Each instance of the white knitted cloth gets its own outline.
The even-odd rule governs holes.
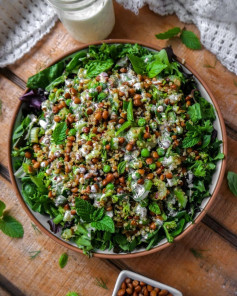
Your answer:
[[[201,39],[202,44],[209,50],[216,55],[217,59],[219,59],[222,64],[237,75],[237,0],[117,0],[117,2],[121,4],[126,8],[131,10],[137,14],[139,9],[148,3],[150,9],[156,13],[163,15],[176,13],[176,14],[182,22],[193,23],[197,26],[200,31]]]
[[[55,11],[49,6],[45,0],[0,0],[0,67],[4,67],[15,62],[31,49],[36,43],[39,40],[53,27],[57,19]]]
[[[115,0],[126,8],[138,13],[139,9],[147,3],[150,9],[161,15],[176,13],[180,20],[187,23],[193,23],[199,28],[201,35],[201,41],[206,48],[215,54],[220,61],[231,71],[237,73],[237,0]],[[57,20],[57,16],[51,7],[47,4],[46,0],[0,0],[0,68],[13,63],[20,58],[34,46],[36,42],[49,32]]]

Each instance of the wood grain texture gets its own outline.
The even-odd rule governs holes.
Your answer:
[[[213,296],[220,295],[235,295],[237,287],[236,271],[237,267],[237,256],[236,249],[228,245],[217,235],[201,223],[189,234],[177,243],[162,251],[145,257],[123,260],[119,262],[121,268],[127,268],[159,281],[173,286],[182,291],[184,296],[203,295]]]
[[[73,291],[80,292],[82,296],[97,295],[111,296],[118,273],[118,269],[112,265],[109,265],[105,262],[99,259],[93,258],[88,258],[84,255],[74,253],[62,247],[54,242],[43,233],[39,233],[33,229],[31,222],[26,213],[22,211],[15,194],[12,189],[0,180],[0,199],[6,203],[10,214],[20,221],[24,227],[24,239],[13,239],[8,237],[1,233],[0,256],[0,273],[27,295],[34,296],[59,296],[65,296],[68,291]],[[64,269],[60,268],[58,262],[60,255],[65,252],[68,252],[69,258],[68,263]],[[108,290],[101,288],[96,285],[96,277],[101,278],[107,282]],[[35,259],[30,258],[30,251],[41,251]]]
[[[226,121],[230,122],[232,126],[237,132],[237,118],[235,115],[237,112],[237,88],[233,81],[237,82],[236,75],[230,72],[218,61],[216,63],[216,57],[204,48],[196,51],[186,48],[177,37],[169,41],[165,40],[157,40],[155,34],[162,32],[175,26],[185,27],[200,35],[196,26],[185,24],[179,21],[177,17],[173,15],[169,16],[160,16],[152,12],[146,7],[141,9],[139,15],[135,15],[116,3],[115,4],[116,23],[112,32],[108,38],[114,39],[118,38],[133,39],[164,47],[171,44],[176,55],[186,60],[188,64],[198,71],[202,78],[207,82],[219,105]],[[12,66],[10,66],[11,71],[16,74],[22,79],[26,81],[28,77],[34,74],[45,67],[60,55],[69,50],[71,50],[82,43],[74,40],[67,32],[61,23],[58,21],[53,30],[40,41],[37,44],[30,52]],[[214,68],[207,68],[206,65],[214,66]]]

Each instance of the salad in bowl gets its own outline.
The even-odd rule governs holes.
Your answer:
[[[11,143],[11,164],[14,175],[14,181],[27,207],[27,211],[45,227],[55,233],[54,238],[73,248],[78,249],[89,255],[94,253],[101,255],[132,253],[134,255],[145,253],[171,242],[193,223],[202,210],[204,199],[207,204],[210,198],[210,184],[213,184],[213,175],[223,173],[223,146],[222,142],[223,130],[214,127],[218,116],[212,103],[202,96],[196,79],[175,59],[171,47],[158,51],[137,44],[117,43],[111,44],[91,45],[62,59],[57,63],[29,78],[27,85],[28,89],[20,99],[21,104],[17,112]],[[217,176],[212,192],[220,181]]]

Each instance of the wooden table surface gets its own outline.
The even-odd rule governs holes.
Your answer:
[[[21,207],[13,190],[10,181],[7,166],[7,142],[10,124],[17,102],[17,98],[22,94],[27,79],[66,51],[74,49],[79,43],[71,38],[59,21],[56,26],[27,54],[13,65],[0,70],[0,98],[2,102],[2,112],[0,116],[0,199],[6,203],[11,214],[23,224],[25,232],[23,239],[11,239],[0,232],[0,295],[28,296],[65,296],[68,291],[74,291],[84,296],[101,295],[107,296],[111,295],[117,276],[122,269],[128,269],[139,273],[172,286],[182,291],[184,296],[213,295],[237,295],[237,206],[237,198],[229,191],[225,177],[221,189],[213,205],[206,216],[198,226],[181,240],[162,251],[148,256],[126,260],[103,260],[96,258],[89,259],[83,255],[72,252],[57,244],[48,237],[33,228],[31,221]],[[176,54],[186,60],[193,68],[197,70],[210,87],[221,109],[226,125],[228,137],[228,148],[227,171],[237,171],[237,77],[216,61],[215,56],[205,49],[194,51],[187,49],[177,38],[170,41],[158,41],[154,35],[176,26],[184,26],[175,15],[160,17],[144,7],[137,16],[115,3],[116,21],[115,27],[109,38],[117,38],[134,39],[163,47],[170,43]],[[63,269],[59,269],[58,260],[62,252],[67,252],[69,256],[68,265]],[[107,284],[107,290],[96,285],[96,278],[102,278]],[[35,259],[30,259],[30,251],[41,251]],[[184,25],[189,29],[199,34],[197,28],[193,25]]]

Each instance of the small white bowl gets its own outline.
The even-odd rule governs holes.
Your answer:
[[[117,296],[117,292],[118,292],[121,286],[121,285],[126,278],[132,278],[130,279],[141,281],[153,287],[158,288],[169,291],[174,296],[182,296],[183,294],[179,291],[178,290],[167,285],[163,284],[159,282],[143,276],[139,274],[126,270],[122,270],[124,271],[121,271],[117,279],[113,292],[112,296]]]

